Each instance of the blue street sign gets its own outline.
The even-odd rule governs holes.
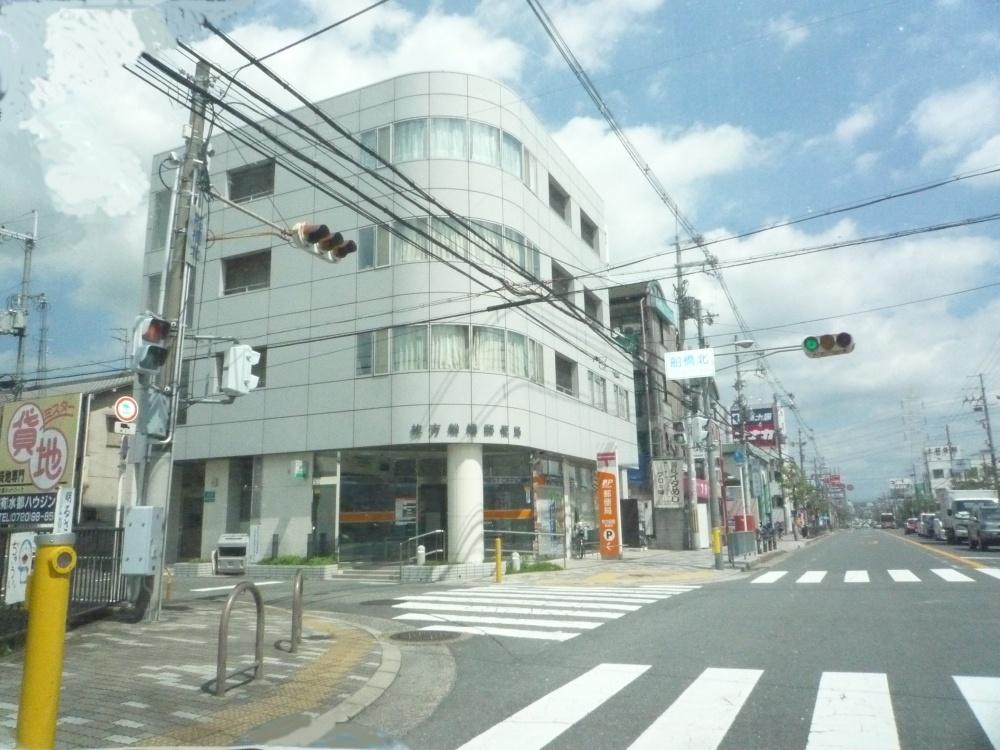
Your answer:
[[[744,452],[738,450],[733,453],[733,458],[734,462],[738,465],[743,465],[746,461],[746,456]]]

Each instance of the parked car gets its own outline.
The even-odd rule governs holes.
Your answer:
[[[910,518],[906,519],[904,527],[904,532],[907,536],[912,533],[916,533],[918,529],[919,518],[915,517]]]
[[[968,532],[968,544],[970,549],[977,549],[987,550],[990,545],[1000,543],[1000,506],[994,505],[984,505],[978,507],[970,516],[967,524]]]

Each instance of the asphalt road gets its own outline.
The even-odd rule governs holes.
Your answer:
[[[839,532],[744,578],[710,585],[642,605],[565,641],[495,636],[467,636],[452,645],[456,666],[455,684],[430,717],[403,738],[415,750],[467,747],[560,748],[690,747],[695,748],[954,748],[962,750],[1000,746],[1000,652],[996,641],[1000,619],[1000,579],[884,530]],[[637,595],[635,590],[617,589],[618,596]]]
[[[386,632],[429,629],[456,638],[446,644],[404,646],[403,668],[394,689],[352,722],[400,737],[413,750],[451,750],[455,748],[717,748],[775,750],[786,748],[920,748],[970,750],[1000,746],[1000,552],[977,552],[886,530],[857,530],[836,533],[740,578],[701,586],[569,587],[521,585],[512,577],[503,585],[380,585],[354,581],[306,582],[306,608],[314,612],[329,611]],[[217,579],[177,579],[173,598],[225,598],[230,582]],[[291,586],[286,580],[260,588],[267,602],[288,607]]]

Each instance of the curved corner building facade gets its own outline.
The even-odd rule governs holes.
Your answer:
[[[482,562],[485,533],[492,529],[566,535],[577,520],[595,527],[594,471],[597,452],[615,449],[621,468],[637,464],[632,364],[627,354],[593,330],[609,331],[608,294],[598,272],[608,259],[602,201],[515,93],[497,83],[471,75],[433,72],[404,75],[320,102],[319,108],[478,231],[515,269],[497,259],[486,242],[444,218],[440,206],[403,200],[404,181],[334,131],[306,107],[292,113],[314,126],[359,163],[334,158],[329,150],[277,128],[305,154],[378,199],[353,208],[283,168],[284,153],[274,162],[229,135],[214,136],[210,175],[214,188],[256,215],[286,227],[300,221],[325,224],[358,243],[358,252],[333,265],[294,248],[246,213],[213,201],[189,296],[189,332],[237,339],[261,352],[258,389],[227,404],[192,404],[180,415],[167,547],[167,560],[207,559],[223,532],[253,532],[259,556],[339,553],[341,560],[397,560],[400,541],[437,528],[446,530],[449,559],[456,562]],[[182,388],[193,399],[218,393],[227,342],[187,341]],[[147,300],[156,299],[170,199],[166,190],[153,192],[145,269]],[[500,288],[497,278],[563,298],[594,323],[576,320],[551,302],[502,306],[520,298]],[[399,186],[395,191],[379,184],[365,169],[376,169]],[[421,230],[449,245],[449,253],[422,238]],[[310,167],[316,181],[350,195]],[[154,160],[152,185],[160,186],[157,172],[165,153]]]

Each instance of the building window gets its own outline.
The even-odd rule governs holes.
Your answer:
[[[552,273],[551,286],[554,296],[562,298],[569,298],[573,290],[573,278],[571,274],[554,261],[552,263]]]
[[[569,210],[570,200],[569,195],[553,177],[549,174],[549,204],[553,211],[561,217],[566,223],[570,223],[570,217]]]
[[[156,273],[147,277],[147,289],[145,303],[145,309],[152,312],[158,312],[160,289],[162,274]]]
[[[275,169],[275,161],[267,160],[262,162],[228,171],[229,199],[235,202],[249,201],[264,196],[272,195],[274,191]]]
[[[935,479],[940,479],[944,478],[944,469],[932,469],[932,477]]]
[[[530,369],[529,376],[532,381],[540,384],[544,384],[544,351],[542,345],[538,342],[529,339],[529,367]]]
[[[152,194],[151,203],[151,209],[152,213],[150,225],[150,249],[154,251],[164,250],[167,240],[166,233],[170,219],[169,208],[170,210],[171,190],[161,190]]]
[[[584,306],[586,315],[599,323],[602,319],[602,304],[600,298],[595,294],[588,290],[584,290]]]
[[[472,369],[481,371],[498,372],[505,372],[504,351],[505,344],[504,329],[484,327],[475,326],[473,330]]]
[[[604,377],[600,376],[589,370],[588,375],[590,384],[591,394],[591,404],[596,408],[607,411],[607,404],[606,381]]]
[[[528,378],[530,374],[528,340],[524,335],[508,331],[507,334],[507,373],[520,377]]]
[[[470,121],[470,156],[471,160],[496,166],[500,166],[500,129],[482,122]]]
[[[623,387],[616,384],[614,387],[616,410],[616,415],[623,419],[629,420],[630,418],[628,391]]]
[[[598,227],[582,209],[580,211],[580,234],[585,243],[596,251],[599,250]]]
[[[398,162],[422,159],[427,159],[427,119],[420,118],[396,122],[393,126],[393,147],[394,161]]]
[[[452,118],[430,118],[430,157],[465,160],[469,158],[468,153],[467,120]]]
[[[432,234],[436,239],[449,248],[451,252],[435,245],[432,251],[435,255],[450,261],[458,258],[463,260],[467,258],[468,241],[463,231],[455,220],[448,217],[435,217],[432,221]]]
[[[502,266],[503,242],[503,229],[501,225],[492,222],[478,221],[470,222],[484,239],[480,239],[474,235],[470,235],[470,261],[492,266]]]
[[[526,148],[523,149],[523,170],[522,179],[526,186],[534,193],[538,194],[538,169],[537,160],[533,154]]]
[[[387,329],[357,333],[356,350],[356,372],[357,376],[378,375],[385,375],[388,371],[389,351],[388,347],[389,339]]]
[[[518,139],[507,133],[503,133],[502,138],[502,151],[501,155],[502,169],[515,177],[521,178],[523,173],[522,145]]]
[[[410,218],[403,222],[395,222],[393,226],[395,230],[392,240],[394,262],[398,264],[423,261],[427,260],[426,252],[428,227],[426,218]]]
[[[242,293],[262,289],[269,288],[271,251],[267,250],[246,255],[223,259],[223,294],[228,295]]]
[[[358,252],[358,269],[363,270],[388,266],[390,261],[390,246],[391,234],[386,226],[371,226],[359,229]]]
[[[469,330],[467,325],[432,325],[431,330],[431,369],[460,370],[469,369],[469,359],[468,344]]]
[[[374,152],[386,162],[390,161],[391,149],[390,125],[371,129],[362,132],[360,138],[362,145]],[[374,156],[362,149],[360,160],[363,167],[370,168],[377,168],[384,165]]]
[[[576,396],[578,392],[577,385],[577,366],[575,362],[557,353],[556,352],[555,357],[556,381],[556,387],[557,391],[571,395]]]
[[[393,372],[403,372],[427,369],[427,325],[417,325],[415,326],[400,326],[392,329],[392,366]]]

